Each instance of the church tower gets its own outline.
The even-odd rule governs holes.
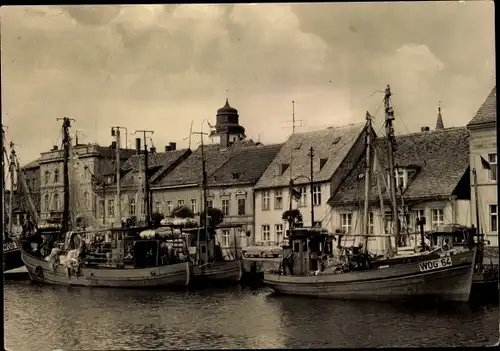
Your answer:
[[[213,131],[210,133],[210,137],[213,143],[218,143],[222,146],[228,147],[234,142],[238,140],[242,140],[246,138],[245,132],[245,128],[239,124],[239,117],[238,110],[234,108],[229,105],[228,99],[226,99],[225,105],[217,110],[216,120],[216,124]]]
[[[444,129],[443,119],[442,118],[441,111],[441,107],[439,104],[438,109],[438,115],[436,125],[436,130],[440,130]]]

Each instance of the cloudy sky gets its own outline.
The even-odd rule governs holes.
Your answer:
[[[422,125],[435,126],[438,102],[442,101],[445,126],[466,125],[495,84],[494,5],[490,1],[460,2],[441,2],[299,4],[100,6],[65,6],[1,7],[1,48],[2,118],[8,127],[7,138],[17,143],[22,164],[28,162],[60,140],[60,124],[55,118],[65,116],[75,117],[73,132],[79,130],[81,140],[110,145],[110,125],[123,125],[131,132],[137,129],[155,129],[153,140],[159,149],[171,140],[186,148],[191,120],[198,131],[205,117],[215,122],[215,111],[223,105],[227,95],[232,106],[237,108],[248,136],[267,143],[284,141],[291,131],[292,100],[295,100],[296,115],[305,125],[296,131],[314,130],[332,125],[363,121],[367,109],[374,115],[383,97],[379,91],[391,84],[397,121],[396,128],[400,133],[418,131]],[[381,126],[383,113],[382,107],[376,114],[376,125]]]

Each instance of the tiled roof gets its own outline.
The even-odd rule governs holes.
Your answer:
[[[294,179],[300,176],[309,176],[310,172],[310,159],[308,155],[311,145],[314,149],[314,181],[322,182],[329,181],[356,141],[365,128],[365,123],[344,126],[332,127],[323,130],[311,132],[293,134],[283,146],[275,159],[273,160],[257,183],[255,188],[267,188],[287,186],[289,185],[290,178]],[[300,184],[309,183],[306,178],[302,177],[295,180],[295,184]],[[284,172],[278,171],[281,164],[288,165]],[[291,154],[293,158],[292,164],[290,168]],[[319,164],[325,162],[321,168]]]
[[[406,168],[416,168],[416,173],[413,180],[409,180],[407,187],[403,194],[405,199],[447,196],[451,195],[469,167],[469,135],[466,127],[460,127],[396,136],[395,166]],[[361,158],[357,164],[329,201],[330,204],[352,203],[364,200],[364,177],[359,176],[365,172],[365,158]],[[387,137],[376,139],[377,158],[384,172],[384,178],[387,183]],[[370,200],[379,200],[377,187],[376,176],[372,175],[370,191]],[[387,191],[385,185],[381,182],[382,197],[387,198]]]
[[[32,161],[25,165],[20,168],[23,169],[31,169],[35,168],[40,167],[40,166],[39,162],[40,158],[35,159],[37,160]]]
[[[213,186],[218,185],[245,184],[255,184],[268,166],[276,156],[284,144],[276,144],[267,146],[261,145],[243,148],[232,156],[219,168],[209,176],[208,181],[209,185]]]
[[[490,93],[482,105],[477,112],[473,119],[469,122],[467,126],[480,125],[480,124],[491,123],[496,121],[496,85]]]
[[[160,153],[148,154],[148,172],[150,177],[150,181],[153,182],[160,175],[166,171],[183,156],[190,152],[189,148],[178,150],[168,151]],[[139,155],[135,155],[129,158],[121,167],[122,171],[126,173],[124,175],[121,179],[121,184],[124,186],[131,186],[137,184],[137,173],[144,165],[144,154]]]
[[[164,186],[179,186],[193,184],[199,184],[202,176],[201,150],[201,146],[196,150],[190,156],[165,177],[158,177],[155,181],[151,183],[151,187]],[[206,172],[209,177],[213,173],[227,161],[230,157],[239,152],[245,147],[254,146],[255,144],[251,141],[240,141],[236,142],[229,147],[224,147],[218,144],[216,145],[204,145],[204,153],[206,164]]]

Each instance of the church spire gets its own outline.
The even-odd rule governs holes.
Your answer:
[[[444,129],[444,126],[442,118],[441,109],[441,101],[439,101],[438,110],[438,115],[436,125],[436,130],[440,130]]]

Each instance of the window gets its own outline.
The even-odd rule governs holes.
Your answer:
[[[45,212],[49,212],[50,211],[50,207],[49,200],[50,202],[50,197],[47,193],[44,198],[44,206]]]
[[[225,247],[229,247],[230,245],[230,230],[226,229],[222,230],[222,246]]]
[[[495,181],[497,180],[497,154],[493,153],[494,154],[488,154],[488,159],[490,166],[491,170],[489,172],[489,178],[490,180]]]
[[[155,209],[156,213],[162,214],[160,213],[162,213],[162,209],[161,202],[156,202],[155,205]]]
[[[275,232],[276,240],[279,244],[280,243],[283,237],[283,224],[276,224],[275,227]]]
[[[129,204],[129,215],[131,216],[135,216],[136,214],[136,203],[135,199],[130,199]]]
[[[275,198],[274,199],[274,208],[277,209],[282,209],[283,207],[283,199],[282,190],[280,189],[274,191]]]
[[[59,183],[59,171],[57,168],[54,172],[54,182],[55,184]]]
[[[50,173],[49,171],[45,171],[44,176],[44,183],[47,184],[49,183]]]
[[[314,186],[313,189],[313,204],[316,205],[320,205],[321,203],[321,187],[319,186]]]
[[[110,217],[114,217],[115,215],[115,206],[114,201],[115,200],[111,199],[109,200],[108,201],[108,216]],[[135,199],[134,201],[134,211],[135,209]],[[132,215],[136,214],[134,213],[136,212],[132,213],[130,214]]]
[[[178,202],[177,206],[180,207],[184,206],[184,200],[178,200]]]
[[[241,198],[237,200],[238,202],[238,215],[240,216],[244,216],[246,213],[246,200],[245,198]]]
[[[53,207],[56,212],[60,210],[60,203],[59,194],[54,194],[53,203]]]
[[[207,207],[209,208],[213,208],[213,200],[209,199],[208,201],[207,199]]]
[[[230,215],[229,214],[230,199],[222,199],[222,213],[226,216]]]
[[[396,188],[399,189],[405,189],[406,185],[405,172],[405,170],[401,169],[396,169],[395,172]]]
[[[100,200],[99,203],[99,215],[100,217],[104,217],[105,215],[105,202],[104,200]]]
[[[166,207],[167,213],[165,214],[170,215],[172,214],[173,207],[173,205],[172,201],[166,201]]]
[[[266,241],[270,241],[270,226],[268,225],[262,225],[261,228],[261,241],[266,242]]]
[[[384,231],[386,234],[390,234],[394,233],[393,216],[392,212],[388,211],[386,212],[385,213]]]
[[[418,224],[417,225],[417,220],[423,218],[425,218],[425,213],[423,209],[421,210],[416,210],[415,213],[415,222],[414,220],[415,226],[415,232],[420,232],[420,228]]]
[[[374,234],[374,214],[373,212],[369,212],[368,221],[368,234]]]
[[[269,210],[270,208],[270,194],[267,190],[263,192],[262,197],[262,210]]]
[[[432,216],[432,229],[435,229],[437,225],[441,225],[444,224],[444,213],[443,209],[433,209],[431,210]]]
[[[489,205],[490,215],[490,231],[493,232],[497,232],[498,228],[498,218],[497,205]]]
[[[84,206],[87,210],[89,207],[89,196],[88,192],[84,192]]]
[[[197,200],[195,199],[191,199],[190,202],[190,207],[193,214],[196,214],[197,212]]]
[[[350,213],[344,213],[342,214],[341,215],[341,227],[343,232],[347,234],[348,234],[351,232],[352,214]]]
[[[307,205],[307,189],[306,187],[302,187],[297,189],[300,194],[301,194],[301,198],[300,198],[298,206],[301,207],[306,207]]]

